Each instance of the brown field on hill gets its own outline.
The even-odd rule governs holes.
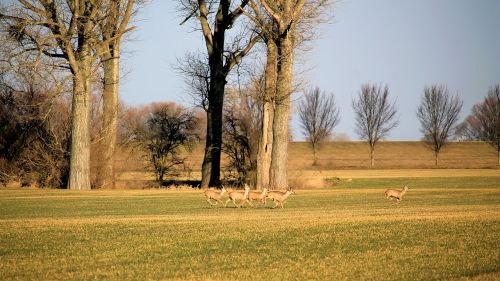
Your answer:
[[[311,149],[307,143],[303,142],[295,142],[290,144],[289,157],[289,166],[291,170],[351,169],[370,168],[370,155],[368,143],[356,141],[350,142],[333,142],[325,143],[320,149],[318,155],[318,163],[317,167],[312,167],[313,159]],[[409,141],[403,142],[389,141],[381,142],[376,146],[375,157],[375,169],[404,169],[435,168],[434,161],[434,154],[432,150],[422,142]],[[439,168],[496,168],[497,164],[497,156],[494,148],[483,142],[454,142],[443,147],[440,156],[440,161]]]
[[[403,177],[438,177],[461,176],[500,176],[500,171],[497,162],[496,152],[492,147],[483,142],[453,142],[444,147],[440,154],[440,167],[434,167],[434,154],[424,143],[415,141],[388,141],[380,142],[376,148],[374,169],[370,167],[369,148],[365,142],[355,141],[348,142],[329,142],[322,145],[317,155],[317,165],[313,166],[313,158],[311,150],[307,142],[291,142],[289,146],[289,176],[290,184],[305,187],[322,186],[324,179],[329,177],[350,178],[380,178]],[[118,175],[118,182],[117,187],[126,188],[139,188],[153,184],[154,176],[148,164],[143,152],[136,149],[127,148],[120,151],[117,158]],[[169,178],[181,180],[198,180],[200,176],[200,169],[203,157],[203,144],[198,144],[189,152],[183,152],[187,158],[186,171],[179,171]],[[224,166],[226,161],[222,161]]]

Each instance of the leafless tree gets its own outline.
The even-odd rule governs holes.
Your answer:
[[[356,100],[352,100],[352,106],[355,114],[356,122],[356,132],[360,138],[367,141],[370,147],[370,152],[371,166],[374,167],[375,155],[375,147],[379,140],[383,139],[390,131],[398,125],[397,115],[396,117],[397,110],[395,104],[390,102],[389,95],[389,89],[387,85],[384,87],[375,85],[363,84]]]
[[[35,50],[44,55],[53,58],[63,60],[72,75],[73,84],[71,149],[70,158],[70,174],[68,186],[71,189],[90,189],[90,96],[92,71],[96,61],[92,46],[95,41],[96,22],[99,22],[98,12],[101,5],[100,1],[75,1],[27,0],[18,0],[17,5],[12,7],[6,14],[0,15],[3,20],[8,22],[10,32],[26,50]]]
[[[100,6],[99,12],[101,19],[98,23],[96,37],[98,40],[94,45],[102,66],[103,77],[102,81],[103,85],[102,99],[103,103],[103,119],[100,137],[100,156],[98,160],[98,164],[96,180],[96,186],[99,188],[107,188],[115,186],[115,171],[114,158],[116,146],[118,120],[119,82],[120,75],[119,68],[121,43],[125,33],[133,29],[133,27],[129,27],[129,22],[134,12],[135,0],[108,0]]]
[[[157,181],[162,185],[166,176],[173,172],[175,167],[183,166],[186,158],[180,157],[180,148],[190,148],[190,144],[197,139],[194,129],[197,121],[192,112],[188,111],[181,107],[170,105],[161,106],[153,111],[147,120],[145,126],[138,127],[134,134],[138,143],[144,146],[148,152],[148,157],[154,169]]]
[[[182,59],[177,61],[177,65],[175,67],[178,73],[183,77],[187,92],[192,98],[194,106],[203,109],[206,113],[208,110],[208,103],[209,105],[208,97],[210,86],[210,69],[206,58],[199,54],[195,53],[187,53]]]
[[[332,133],[334,128],[338,123],[340,119],[339,111],[335,103],[334,96],[333,95],[328,95],[317,88],[307,91],[303,99],[299,104],[299,118],[303,132],[312,148],[313,152],[313,165],[316,165],[316,153],[320,143],[328,139]]]
[[[225,105],[224,128],[224,135],[223,152],[228,156],[228,160],[227,170],[237,185],[242,185],[251,181],[251,175],[255,168],[256,163],[255,142],[256,129],[253,120],[249,102],[252,102],[250,98],[238,91],[234,91],[234,95],[229,95],[228,99],[232,99],[229,103]]]
[[[236,21],[243,12],[248,2],[247,0],[238,1],[234,4],[229,0],[210,1],[202,0],[197,1],[193,0],[179,0],[179,9],[185,17],[183,23],[191,19],[196,19],[203,34],[207,52],[210,75],[210,83],[208,92],[207,129],[204,160],[202,166],[202,180],[201,187],[216,186],[220,186],[220,163],[221,157],[222,135],[224,92],[227,77],[232,68],[237,65],[259,40],[259,37],[255,34],[251,35],[245,40],[246,36],[236,36],[232,42],[226,42],[227,31],[233,28]],[[231,46],[228,50],[227,46]]]
[[[434,86],[424,88],[424,93],[416,113],[421,125],[421,130],[424,135],[425,142],[431,147],[435,154],[435,165],[439,166],[439,153],[441,149],[447,142],[450,136],[452,136],[454,132],[453,130],[456,123],[463,104],[458,95],[452,97],[445,86],[432,85]]]
[[[27,73],[8,73],[8,79],[0,78],[0,139],[0,183],[4,183],[11,181],[18,181],[23,185],[35,184],[40,187],[64,187],[67,183],[69,168],[69,141],[70,135],[69,116],[70,106],[60,94],[61,87],[40,75],[42,71],[36,73],[23,69],[31,75],[23,76]]]
[[[500,165],[500,84],[497,84],[489,89],[488,94],[484,101],[473,106],[471,114],[466,119],[459,127],[460,134],[472,140],[482,140],[488,143],[496,149],[498,160],[498,165]]]
[[[265,70],[265,95],[263,95],[263,105],[261,131],[259,146],[257,174],[257,186],[262,187],[272,186],[276,188],[287,186],[287,147],[289,136],[290,97],[293,91],[292,83],[293,79],[293,69],[295,50],[300,43],[307,41],[306,38],[310,38],[319,22],[318,17],[330,1],[324,0],[300,0],[296,1],[250,0],[249,5],[252,10],[247,13],[256,26],[266,45],[267,59]]]
[[[105,92],[110,93],[116,90],[118,80],[111,78],[112,72],[118,68],[117,60],[119,51],[119,43],[123,34],[127,30],[127,24],[134,1],[121,1],[105,0],[85,1],[17,0],[15,5],[11,6],[7,12],[0,15],[13,37],[17,39],[25,51],[29,51],[58,60],[60,65],[71,72],[73,88],[72,115],[72,131],[70,167],[70,179],[68,185],[69,189],[90,189],[90,116],[91,78],[95,73],[98,55],[102,59],[106,74]],[[104,120],[103,125],[111,129],[114,118],[111,112],[117,110],[108,102],[110,94],[106,96]],[[109,144],[114,143],[112,133],[116,134],[116,130],[110,129],[104,135],[104,141]],[[105,150],[107,156],[112,148]],[[105,157],[108,162],[113,160]]]

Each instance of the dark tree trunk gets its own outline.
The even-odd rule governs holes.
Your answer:
[[[225,76],[224,77],[212,80],[213,82],[209,94],[209,104],[207,114],[207,133],[204,158],[202,166],[202,180],[201,187],[204,188],[211,186],[217,187],[220,186],[220,167],[221,159],[222,137],[223,102],[224,98]]]

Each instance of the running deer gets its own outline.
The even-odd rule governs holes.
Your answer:
[[[286,200],[291,194],[295,194],[295,192],[291,189],[287,189],[286,192],[278,191],[269,191],[267,195],[267,197],[275,202],[275,207],[274,205],[273,209],[280,205],[281,205],[281,208],[285,207],[283,206]]]
[[[255,191],[250,192],[248,197],[249,201],[255,200],[262,203],[266,204],[266,199],[268,191],[268,190],[269,189],[265,188],[261,191],[263,192]]]
[[[248,199],[250,188],[246,183],[245,185],[245,192],[231,191],[228,194],[229,197],[224,206],[226,207],[229,201],[232,201],[235,206],[239,208],[240,207],[246,202],[250,204],[249,205],[253,207],[253,205]],[[236,204],[236,200],[238,200],[240,201],[240,205],[238,205]]]
[[[405,194],[408,190],[409,189],[408,186],[403,186],[405,187],[401,190],[389,189],[385,191],[386,198],[391,200],[394,198],[396,198],[397,202],[399,203],[402,199]]]
[[[223,204],[223,202],[221,200],[222,197],[227,191],[223,185],[221,191],[210,189],[205,190],[204,194],[206,198],[208,203],[212,206],[216,205],[219,203]],[[215,204],[213,204],[211,200],[215,200]]]

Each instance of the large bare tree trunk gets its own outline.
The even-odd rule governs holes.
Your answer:
[[[100,153],[97,173],[96,184],[98,188],[115,188],[115,167],[114,158],[116,147],[118,116],[119,68],[119,57],[114,57],[103,62],[104,74],[103,105],[103,119],[102,138],[100,142]]]
[[[289,130],[288,132],[290,109],[290,97],[292,90],[293,64],[293,44],[292,35],[295,30],[291,30],[281,41],[278,46],[278,66],[277,89],[277,94],[275,102],[273,129],[273,142],[270,178],[272,188],[288,188],[287,177],[288,146]]]
[[[269,40],[267,43],[267,59],[265,71],[265,91],[263,99],[263,105],[261,125],[261,135],[260,133],[257,161],[257,189],[269,188],[271,159],[273,139],[274,100],[276,93],[276,83],[277,61],[277,48],[273,41]]]
[[[72,124],[71,135],[70,174],[68,185],[68,189],[91,190],[90,177],[90,109],[90,78],[91,66],[89,58],[84,58],[80,61],[78,72],[74,73],[73,86],[72,116],[71,120]]]
[[[127,31],[127,27],[133,12],[135,0],[116,0],[109,2],[106,11],[106,16],[103,20],[100,30],[102,37],[96,47],[96,50],[100,57],[104,75],[103,88],[103,121],[101,133],[100,152],[98,159],[96,182],[98,188],[115,188],[115,163],[114,158],[115,154],[117,137],[118,115],[119,79],[120,74],[119,70],[120,48],[122,37]]]

